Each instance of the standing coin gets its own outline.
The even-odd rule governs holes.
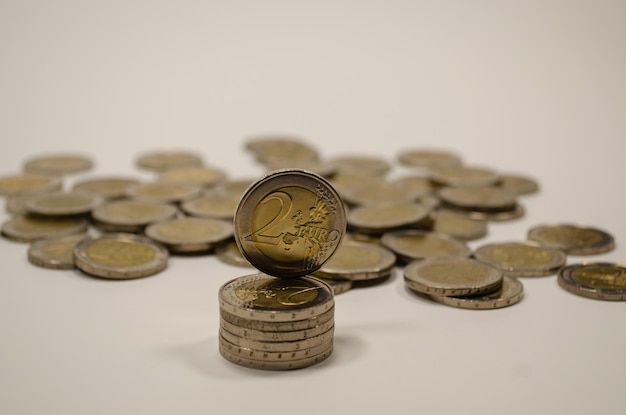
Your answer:
[[[165,150],[146,153],[139,156],[136,161],[137,166],[143,169],[160,172],[171,169],[176,168],[201,167],[203,164],[203,160],[201,156],[196,153],[180,150]]]
[[[502,282],[501,288],[491,293],[476,296],[460,297],[433,295],[429,297],[438,302],[454,307],[466,309],[496,309],[506,307],[518,303],[523,297],[523,284],[514,277],[504,276]]]
[[[29,262],[37,266],[54,269],[70,269],[75,268],[73,256],[73,252],[75,245],[87,236],[82,233],[57,238],[45,239],[37,241],[31,244],[27,253]]]
[[[121,200],[107,203],[95,209],[92,213],[92,215],[96,222],[97,227],[110,232],[136,232],[141,230],[146,226],[152,223],[172,218],[176,215],[177,210],[174,206],[160,203],[128,200]]]
[[[471,249],[463,242],[455,239],[447,235],[430,232],[414,230],[403,230],[401,231],[394,231],[385,233],[381,239],[384,246],[396,254],[401,261],[406,263],[416,259],[441,258],[465,258],[471,255]]]
[[[65,216],[85,214],[90,212],[104,202],[100,196],[74,191],[72,192],[61,192],[45,194],[32,197],[27,200],[24,205],[26,209],[29,213],[46,216]]]
[[[566,261],[566,255],[561,251],[540,246],[538,244],[517,242],[506,242],[504,243],[494,243],[481,246],[474,253],[474,257],[478,260],[497,267],[503,271],[506,275],[518,277],[534,277],[552,275],[565,265]]]
[[[501,271],[495,267],[469,258],[455,259],[435,259],[420,261],[414,261],[405,267],[404,272],[405,282],[408,288],[422,293],[449,296],[460,296],[477,295],[492,292],[501,287],[503,275]]]
[[[597,263],[587,263],[571,265],[561,269],[558,275],[558,283],[564,289],[572,293],[577,295],[594,299],[613,301],[626,301],[626,265],[620,264],[599,262]]]
[[[74,249],[74,258],[76,267],[88,274],[109,279],[130,279],[148,276],[159,272],[167,267],[168,252],[165,248],[145,237],[128,234],[104,234],[100,236],[86,238],[77,244]]]
[[[282,170],[268,174],[253,184],[242,197],[235,214],[235,239],[245,257],[258,269],[268,274],[284,278],[303,276],[315,272],[332,256],[342,239],[346,226],[345,210],[341,198],[327,181],[316,174],[300,170]]]
[[[2,234],[6,237],[15,241],[22,242],[32,242],[40,239],[64,236],[73,234],[86,232],[89,223],[84,218],[48,218],[33,216],[19,216],[9,220],[2,225]]]
[[[151,224],[145,230],[145,234],[150,238],[165,245],[173,252],[197,252],[209,250],[217,243],[221,242],[233,236],[233,227],[231,223],[219,220],[211,219],[184,217],[186,218],[175,218]]]
[[[91,159],[85,156],[70,154],[58,154],[54,155],[42,156],[27,160],[24,166],[24,171],[28,173],[56,176],[77,173],[89,170],[93,167],[93,163]]]
[[[126,198],[126,192],[128,188],[139,183],[139,180],[133,178],[121,177],[98,177],[80,181],[73,186],[73,190],[100,196],[106,200],[111,200]]]
[[[580,225],[570,224],[538,225],[528,231],[528,239],[539,243],[540,245],[559,250],[572,255],[590,255],[602,253],[610,251],[615,248],[614,238],[608,232],[595,228]]]
[[[47,193],[60,190],[63,187],[61,181],[57,178],[39,174],[29,174],[25,174],[6,176],[0,178],[0,195],[11,197],[33,195],[43,193]]]

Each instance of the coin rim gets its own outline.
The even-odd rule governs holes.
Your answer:
[[[524,288],[522,283],[515,277],[504,275],[502,284],[506,284],[508,289],[502,292],[500,297],[496,298],[487,298],[482,296],[460,297],[455,296],[429,295],[430,298],[440,303],[457,308],[481,310],[497,309],[507,307],[516,304],[522,300],[524,295]]]

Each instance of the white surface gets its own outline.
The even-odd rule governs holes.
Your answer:
[[[491,225],[489,237],[471,245],[504,240],[523,240],[530,226],[553,221],[580,222],[612,231],[618,244],[614,252],[587,258],[569,257],[569,264],[585,260],[626,261],[623,181],[626,144],[626,5],[619,1],[420,2],[402,1],[231,2],[201,1],[1,1],[0,6],[0,174],[17,173],[27,157],[50,152],[71,151],[92,154],[98,165],[91,174],[120,172],[150,177],[133,168],[138,153],[156,148],[186,148],[201,151],[209,165],[223,168],[233,178],[258,175],[261,171],[242,147],[245,138],[257,133],[280,132],[300,134],[329,157],[352,153],[377,154],[393,161],[401,149],[426,146],[457,150],[469,164],[534,175],[542,185],[541,193],[523,199],[528,214],[521,220]],[[328,362],[289,374],[247,370],[223,360],[217,352],[218,306],[218,286],[249,271],[221,264],[215,257],[172,257],[168,271],[146,279],[116,282],[88,278],[76,272],[43,270],[27,264],[26,244],[0,240],[2,271],[0,282],[0,414],[101,414],[316,413],[508,413],[622,414],[626,365],[625,304],[596,301],[575,296],[558,287],[555,277],[525,279],[526,298],[517,306],[495,311],[466,311],[428,302],[405,291],[400,271],[385,285],[348,292],[336,298],[336,350]]]

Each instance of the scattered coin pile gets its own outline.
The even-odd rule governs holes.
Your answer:
[[[539,190],[536,180],[521,175],[504,174],[482,166],[465,165],[459,156],[450,152],[418,149],[402,150],[395,163],[379,157],[346,155],[324,160],[314,148],[302,140],[289,137],[260,137],[247,140],[246,148],[269,174],[260,179],[231,180],[222,169],[207,166],[198,154],[182,151],[154,151],[137,156],[136,167],[155,173],[155,180],[147,183],[133,176],[97,176],[72,183],[71,189],[63,190],[64,177],[91,169],[94,161],[82,155],[60,154],[31,158],[25,162],[22,173],[0,177],[0,194],[6,197],[6,210],[13,216],[2,225],[2,236],[15,241],[31,243],[27,255],[33,265],[50,268],[73,268],[97,277],[113,279],[137,278],[153,275],[166,268],[169,254],[214,254],[227,264],[256,268],[262,272],[232,293],[238,301],[222,299],[226,286],[239,286],[229,281],[220,292],[220,304],[232,308],[221,311],[220,350],[227,359],[246,366],[269,369],[303,367],[324,359],[332,352],[332,332],[324,331],[316,306],[283,293],[308,288],[323,297],[330,286],[335,295],[355,287],[376,285],[388,280],[397,265],[404,267],[404,280],[408,289],[449,306],[477,309],[498,308],[514,304],[522,298],[523,287],[519,279],[557,274],[559,286],[577,295],[604,300],[625,300],[626,280],[623,265],[599,262],[566,266],[568,255],[595,255],[610,251],[616,245],[611,234],[596,228],[566,223],[538,225],[529,230],[525,240],[488,243],[473,251],[465,243],[487,236],[489,222],[514,220],[525,213],[520,199]],[[315,308],[312,313],[286,325],[275,319],[293,309]],[[388,175],[397,166],[409,174],[400,177]],[[332,328],[334,319],[324,312],[324,327]],[[307,354],[275,348],[299,347],[308,350]],[[481,277],[500,275],[484,287]],[[331,340],[307,341],[323,334]]]

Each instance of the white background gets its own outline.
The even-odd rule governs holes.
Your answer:
[[[122,173],[151,178],[133,167],[136,156],[146,150],[180,148],[200,151],[209,166],[223,168],[231,178],[254,177],[263,171],[242,147],[248,136],[271,132],[297,134],[319,149],[324,158],[352,154],[380,155],[393,162],[402,149],[421,147],[453,149],[469,164],[528,174],[540,180],[542,192],[522,199],[528,214],[518,221],[490,225],[488,238],[470,244],[524,239],[529,227],[546,222],[579,222],[612,231],[618,243],[613,252],[588,258],[570,256],[568,261],[626,261],[623,181],[626,144],[626,3],[619,1],[83,1],[1,1],[0,13],[0,175],[18,173],[27,157],[66,150],[91,155],[97,164],[88,175]],[[119,282],[94,279],[73,271],[51,271],[29,265],[26,258],[27,245],[0,239],[0,414],[169,414],[246,413],[250,414],[389,413],[622,414],[626,373],[625,304],[584,299],[561,290],[554,276],[523,280],[527,295],[520,305],[501,310],[472,311],[449,308],[412,295],[404,287],[400,270],[384,285],[352,291],[337,297],[335,351],[327,362],[303,370],[277,373],[244,369],[223,360],[217,350],[218,311],[217,290],[224,282],[252,271],[222,264],[214,257],[172,257],[167,271],[150,278]]]

